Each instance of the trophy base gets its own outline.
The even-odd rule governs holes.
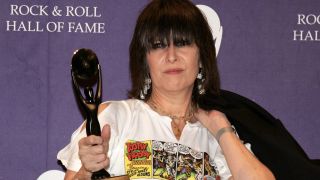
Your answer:
[[[130,180],[129,176],[125,175],[121,176],[116,176],[105,179],[106,180]]]
[[[102,169],[98,171],[93,173],[91,177],[91,180],[100,180],[105,179],[110,177],[110,174],[104,169]]]

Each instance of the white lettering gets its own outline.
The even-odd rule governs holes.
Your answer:
[[[84,7],[79,6],[75,8],[75,15],[78,17],[83,17],[86,13],[86,11]]]
[[[316,16],[318,15],[312,14],[308,14],[307,16],[303,14],[298,14],[298,20],[297,24],[300,25],[311,25],[320,24],[320,15]]]
[[[47,31],[50,32],[61,32],[64,27],[64,22],[48,22],[46,26]]]
[[[49,22],[42,24],[40,24],[44,22],[36,21],[14,21],[6,20],[6,31],[11,31],[44,32],[42,31],[51,32],[62,32],[66,27],[67,32],[78,33],[105,33],[105,23],[93,22]],[[49,7],[46,5],[29,5],[21,4],[23,5],[10,4],[10,15],[15,16],[50,16]],[[71,6],[65,6],[66,10],[63,15],[67,16],[72,17],[82,17],[97,18],[101,17],[101,13],[98,11],[98,7],[78,6],[75,7]],[[62,10],[55,6],[52,15],[55,16],[57,12],[59,16],[63,16],[59,14]]]
[[[97,13],[98,9],[97,11],[98,7],[93,7],[93,17],[102,17],[100,16],[102,15]]]
[[[17,30],[18,31],[27,31],[27,30],[24,23],[22,22],[21,22]]]
[[[21,5],[19,8],[19,14],[22,15],[28,15],[30,11],[29,12],[29,7],[26,5]]]
[[[312,31],[307,31],[299,30],[301,31],[294,30],[294,35],[293,40],[296,41],[320,41],[319,31],[318,30]]]
[[[293,40],[295,41],[299,40],[302,41],[303,37],[303,32],[301,29],[298,33],[297,30],[294,30],[294,36]]]
[[[98,11],[98,7],[92,7],[94,8],[79,6],[75,7],[75,8],[71,6],[66,6],[66,16],[70,16],[83,17],[102,17],[100,16],[102,15],[97,12]]]
[[[302,24],[305,25],[306,24],[304,18],[305,20],[305,15],[303,14],[298,14],[298,23],[296,24],[300,25]]]
[[[308,41],[308,39],[311,41],[313,41],[313,39],[312,35],[310,31],[308,31],[306,37],[305,35],[305,39],[303,40]]]
[[[11,6],[10,10],[11,8],[10,15],[19,15],[18,10],[17,12],[18,8],[18,5],[11,5],[10,8]]]
[[[46,26],[47,31],[50,32],[55,32],[57,30],[57,26],[55,22],[48,22]]]
[[[48,6],[36,5],[34,5],[30,7],[30,14],[36,16],[41,16],[45,15],[48,16],[47,12],[46,11],[46,10]],[[35,11],[34,9],[35,7]]]
[[[96,33],[105,33],[105,23],[98,23],[98,32]]]
[[[78,32],[83,33],[84,32],[80,23],[79,22],[76,26],[76,28],[74,32]]]
[[[306,22],[310,25],[314,25],[317,21],[317,17],[313,14],[308,15],[306,18]]]
[[[68,25],[68,32],[73,32],[71,31],[75,28],[74,25],[75,27],[75,22],[69,22]]]
[[[48,12],[47,14],[46,9],[49,7],[47,6],[37,5],[33,5],[29,7],[28,5],[19,5],[21,6],[15,5],[11,5],[10,15],[20,15],[24,16],[28,15],[37,16],[48,16]]]
[[[17,23],[17,21],[7,21],[7,31],[21,31],[26,32],[24,31],[31,32],[43,32],[43,28],[41,28],[41,25],[39,21],[34,21],[36,22],[29,21],[25,22],[21,21],[22,22]]]
[[[6,31],[16,31],[16,21],[6,21],[7,25]]]
[[[57,32],[61,32],[64,27],[64,22],[57,22],[57,28],[58,26],[57,31]]]
[[[105,24],[103,23],[95,23],[89,24],[91,23],[86,23],[80,24],[82,23],[69,22],[68,25],[68,32],[83,33],[105,33]]]
[[[66,16],[74,16],[73,11],[74,8],[71,6],[66,6]]]
[[[320,41],[320,39],[318,37],[319,31],[316,30],[315,33],[315,41]]]

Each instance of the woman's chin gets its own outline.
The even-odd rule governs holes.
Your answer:
[[[177,93],[190,92],[188,91],[192,92],[192,88],[194,87],[190,86],[186,87],[181,86],[183,87],[176,85],[172,85],[174,86],[168,86],[163,90],[169,93]]]

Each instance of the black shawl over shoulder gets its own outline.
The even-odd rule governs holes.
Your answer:
[[[221,95],[210,102],[207,101],[199,106],[204,109],[209,109],[213,108],[225,113],[229,120],[236,128],[237,132],[242,140],[251,144],[251,149],[261,162],[262,162],[272,171],[276,178],[280,180],[303,179],[309,180],[314,179],[320,179],[320,160],[310,160],[304,151],[286,129],[281,122],[281,121],[273,117],[273,116],[260,106],[252,101],[242,96],[225,90],[221,90]]]

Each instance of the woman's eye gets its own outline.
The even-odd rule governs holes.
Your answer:
[[[190,44],[187,40],[179,40],[181,41],[177,41],[173,44],[175,44],[175,46],[180,47],[186,46]]]
[[[165,43],[158,41],[154,43],[153,42],[152,47],[154,49],[165,48],[167,45]]]

